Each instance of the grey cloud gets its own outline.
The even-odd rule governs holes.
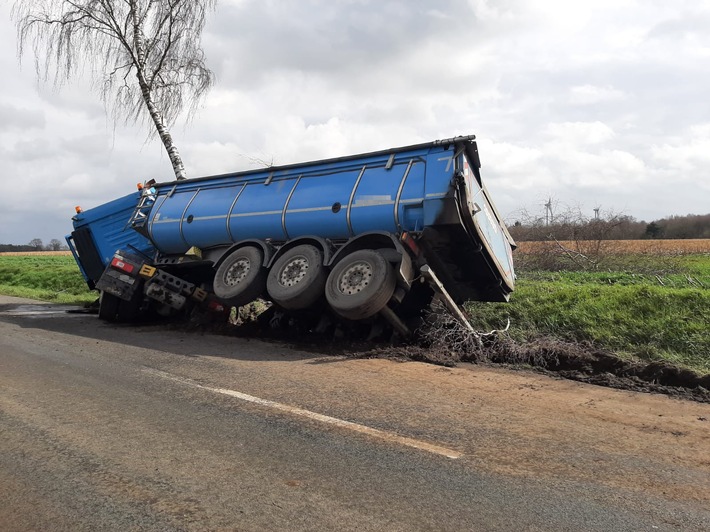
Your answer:
[[[87,167],[96,166],[106,162],[109,154],[109,147],[106,136],[106,132],[102,131],[99,135],[86,135],[75,137],[68,136],[48,139],[36,138],[16,141],[10,149],[6,149],[3,155],[17,162],[36,162],[49,160],[76,161],[78,165]]]
[[[475,24],[471,9],[465,1],[450,0],[445,2],[408,2],[396,1],[374,2],[246,2],[239,8],[232,6],[224,7],[224,16],[218,17],[208,25],[205,42],[210,62],[214,67],[221,82],[242,86],[264,79],[278,71],[306,71],[311,74],[324,73],[355,73],[362,70],[371,70],[383,64],[393,63],[416,50],[427,40],[448,40],[457,34],[464,38]]]
[[[5,131],[24,131],[34,129],[44,129],[46,121],[44,113],[40,110],[34,110],[0,103],[0,132]]]
[[[110,149],[109,138],[105,129],[93,134],[86,134],[73,137],[65,137],[59,140],[59,144],[63,152],[68,156],[73,156],[88,163],[98,164],[105,160]]]
[[[13,148],[7,152],[8,156],[12,159],[19,162],[39,161],[52,159],[60,154],[53,143],[38,139],[32,139],[30,140],[21,140],[16,142]]]
[[[710,11],[701,12],[697,7],[680,16],[662,22],[654,26],[647,34],[647,39],[656,39],[671,40],[679,38],[687,38],[695,36],[702,38],[707,36],[708,27],[710,27]]]
[[[41,89],[38,94],[43,102],[53,107],[60,109],[64,112],[70,112],[81,118],[86,118],[94,120],[106,121],[107,113],[98,95],[87,83],[82,86],[74,86],[62,88],[62,91]]]

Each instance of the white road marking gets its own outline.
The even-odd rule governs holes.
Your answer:
[[[206,386],[189,379],[151,368],[143,368],[144,372],[185,385],[215,393],[232,397],[266,407],[350,430],[386,441],[403,445],[443,456],[452,459],[459,459],[464,453],[438,445],[402,436],[395,433],[374,428],[296,407],[257,397],[233,390]]]

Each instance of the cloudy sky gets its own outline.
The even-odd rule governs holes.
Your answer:
[[[203,45],[217,82],[191,123],[178,122],[172,133],[191,177],[254,168],[261,162],[283,164],[368,151],[467,134],[478,135],[484,178],[501,212],[513,222],[521,209],[540,213],[548,196],[591,215],[595,206],[648,221],[665,216],[710,213],[710,1],[706,0],[371,0],[221,0],[204,30]],[[33,238],[62,238],[70,231],[74,205],[88,208],[133,191],[138,181],[172,179],[171,167],[157,140],[147,140],[147,130],[139,126],[114,126],[85,79],[58,90],[37,83],[31,56],[19,64],[9,2],[0,0],[0,66],[3,72],[0,105],[0,243],[26,243]]]

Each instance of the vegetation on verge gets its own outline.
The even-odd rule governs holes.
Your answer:
[[[516,290],[507,304],[469,304],[469,310],[479,330],[503,328],[510,319],[509,337],[518,343],[531,342],[544,338],[573,343],[587,343],[596,348],[607,349],[622,357],[647,361],[663,360],[710,374],[710,254],[675,257],[670,268],[668,262],[660,261],[661,268],[655,274],[646,256],[627,255],[617,261],[624,267],[614,271],[564,271],[520,270]]]
[[[51,255],[28,254],[24,255],[0,255],[0,294],[66,304],[76,304],[80,305],[94,301],[98,296],[97,292],[89,290],[87,285],[77,267],[76,263],[71,255]]]

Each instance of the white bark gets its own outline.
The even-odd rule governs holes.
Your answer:
[[[136,57],[136,73],[142,96],[149,114],[155,126],[157,132],[167,152],[177,180],[186,179],[186,175],[183,162],[177,148],[173,142],[172,137],[166,126],[162,115],[155,105],[149,85],[145,77],[145,51],[142,31],[138,16],[135,0],[131,0],[131,12],[133,23],[133,27],[134,49]]]

